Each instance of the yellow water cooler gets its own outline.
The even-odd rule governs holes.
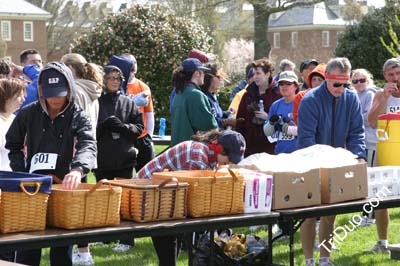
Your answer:
[[[377,131],[376,133],[378,138],[377,149],[377,166],[400,166],[400,112],[395,113],[383,114],[378,117]]]

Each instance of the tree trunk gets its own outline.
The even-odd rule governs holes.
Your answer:
[[[259,59],[265,57],[269,57],[271,48],[271,46],[268,40],[267,36],[270,13],[269,7],[265,3],[253,3],[254,15],[254,60]]]

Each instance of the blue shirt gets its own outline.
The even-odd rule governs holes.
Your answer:
[[[269,138],[270,142],[272,139],[277,142],[275,149],[275,154],[286,153],[290,153],[296,150],[297,137],[285,134],[281,131],[281,125],[274,128],[276,129],[275,134]],[[266,121],[268,124],[270,116],[277,115],[281,115],[284,122],[288,123],[291,125],[295,125],[293,118],[293,106],[294,102],[286,102],[284,98],[281,98],[274,102],[271,106],[268,118]]]

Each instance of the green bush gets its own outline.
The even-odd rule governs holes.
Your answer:
[[[169,97],[171,90],[171,79],[173,69],[180,65],[181,61],[186,58],[188,53],[193,47],[208,52],[211,48],[212,40],[201,25],[190,19],[177,17],[171,14],[166,8],[156,5],[149,7],[136,5],[120,13],[109,16],[103,21],[98,23],[90,32],[79,37],[74,41],[73,51],[84,56],[90,61],[104,66],[113,55],[128,53],[134,54],[138,62],[138,78],[144,81],[151,87],[156,119],[156,128],[160,117],[165,117],[170,122],[169,105]]]
[[[382,44],[380,40],[381,36],[386,42],[390,41],[388,21],[392,21],[395,16],[400,14],[400,9],[397,7],[387,7],[375,10],[364,17],[359,24],[349,26],[346,31],[340,39],[340,41],[335,51],[335,55],[348,57],[351,62],[353,69],[360,68],[367,68],[373,75],[375,79],[383,79],[382,68],[385,61],[393,56],[390,54]],[[396,32],[398,32],[399,25],[393,25]]]

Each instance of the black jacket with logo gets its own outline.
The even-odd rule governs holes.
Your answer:
[[[70,70],[64,64],[56,63],[50,63],[42,69],[53,68],[65,75],[69,84],[68,101],[68,105],[56,117],[53,121],[49,117],[45,100],[42,96],[42,92],[40,86],[38,91],[39,101],[33,103],[23,108],[18,114],[14,120],[6,136],[6,147],[9,151],[10,165],[13,171],[29,172],[31,165],[31,160],[34,155],[38,153],[54,153],[58,154],[56,166],[56,170],[45,170],[35,171],[35,173],[48,174],[54,174],[62,179],[71,169],[81,169],[84,173],[88,173],[92,168],[96,159],[97,151],[96,142],[93,136],[92,126],[88,117],[84,111],[74,103],[75,95],[75,84]],[[26,145],[26,157],[24,151]]]

